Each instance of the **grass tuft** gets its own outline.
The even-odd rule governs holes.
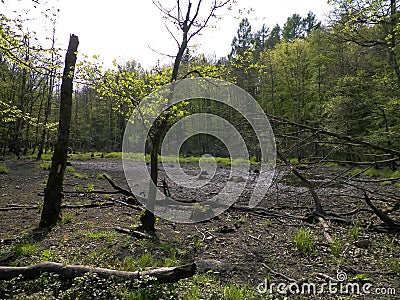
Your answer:
[[[8,174],[9,172],[9,170],[6,166],[0,165],[0,174]]]
[[[314,246],[315,236],[313,231],[307,228],[305,228],[301,227],[296,233],[293,242],[293,247],[299,250],[303,253],[305,254],[309,254],[314,251]]]

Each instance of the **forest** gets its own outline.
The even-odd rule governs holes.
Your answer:
[[[146,69],[137,61],[113,62],[113,67],[105,68],[95,54],[79,53],[79,34],[71,36],[68,50],[55,47],[58,11],[53,7],[45,18],[54,25],[50,48],[41,45],[35,33],[25,29],[23,18],[10,18],[1,12],[0,43],[0,299],[382,299],[399,299],[400,286],[400,3],[395,0],[328,0],[332,10],[326,20],[319,20],[314,13],[289,15],[284,24],[254,28],[247,17],[239,17],[236,33],[232,38],[231,51],[222,57],[194,53],[191,40],[213,22],[223,22],[223,11],[236,6],[234,0],[176,0],[172,6],[161,0],[152,2],[178,34],[175,38],[177,50],[170,63]],[[190,79],[216,80],[237,86],[252,98],[268,119],[274,135],[274,173],[259,203],[253,208],[248,202],[263,182],[265,159],[256,130],[237,109],[211,99],[199,98],[171,105],[156,118],[144,140],[144,154],[138,148],[128,157],[123,149],[131,116],[149,96],[166,86]],[[232,176],[236,163],[227,146],[217,137],[228,134],[210,119],[202,122],[215,130],[216,135],[198,133],[184,140],[176,156],[161,155],[161,145],[168,132],[187,117],[200,113],[214,114],[232,124],[242,136],[248,151],[248,166],[245,174]],[[226,185],[243,183],[243,190],[234,203],[217,214],[218,208],[208,204]],[[180,223],[158,216],[153,207],[176,209],[172,197],[188,212],[193,222]],[[140,184],[125,168],[144,162],[150,184],[139,194],[131,187]],[[180,169],[197,182],[208,181],[201,185],[181,185],[168,174],[167,169]],[[213,156],[216,167],[212,172],[204,169],[204,155]],[[46,10],[47,4],[32,0],[37,10]],[[148,107],[141,113],[152,115],[158,108]]]

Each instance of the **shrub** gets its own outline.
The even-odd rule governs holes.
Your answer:
[[[0,165],[0,174],[8,174],[9,172],[8,168],[6,166]]]

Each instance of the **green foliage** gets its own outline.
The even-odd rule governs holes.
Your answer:
[[[79,185],[75,185],[74,188],[74,190],[78,192],[83,192],[84,190],[82,186],[78,184]]]
[[[74,219],[76,214],[71,212],[66,212],[68,213],[63,214],[61,222],[61,224],[65,224],[72,223],[72,222]]]
[[[51,257],[51,253],[49,249],[45,249],[44,251],[43,249],[42,255],[43,261],[49,261]]]
[[[304,254],[309,254],[314,251],[314,247],[315,235],[313,231],[307,228],[299,228],[294,237],[293,243],[293,247],[299,250]]]
[[[36,244],[32,243],[22,243],[15,245],[12,250],[17,256],[26,256],[28,257],[37,254],[39,250]]]
[[[37,167],[38,169],[45,170],[50,170],[51,168],[51,164],[52,166],[51,162],[40,162]]]
[[[294,14],[288,18],[283,28],[282,32],[282,36],[284,40],[288,41],[292,41],[300,38],[304,38],[308,35],[314,30],[320,27],[320,22],[317,22],[316,17],[312,12],[309,12],[306,18],[302,18],[299,14]]]
[[[340,257],[342,250],[342,243],[339,239],[335,239],[331,244],[330,242],[330,248],[333,256],[336,257]]]
[[[355,277],[351,279],[351,281],[366,282],[371,281],[371,278],[367,275],[369,274],[360,273],[362,274],[356,274],[356,276]]]
[[[227,284],[227,285],[223,287],[223,298],[221,299],[233,300],[252,299],[250,298],[255,297],[255,292],[246,287],[242,287],[234,284]]]
[[[73,176],[79,179],[86,179],[88,178],[86,174],[83,174],[76,172],[72,174],[75,175]]]
[[[85,234],[85,237],[92,239],[105,239],[111,234],[108,232],[89,232]]]
[[[107,153],[103,156],[106,158],[117,158],[121,159],[122,157],[122,152],[109,152],[111,153]]]
[[[94,184],[90,183],[88,183],[86,188],[86,192],[88,192],[89,193],[94,191]]]
[[[66,172],[75,173],[76,172],[74,168],[75,167],[70,166],[66,166]]]
[[[272,223],[270,219],[265,219],[267,220],[264,220],[263,224],[267,227],[270,227]]]
[[[9,172],[9,170],[6,166],[0,165],[0,174],[8,174]]]
[[[347,230],[348,235],[352,240],[356,240],[358,239],[361,226],[361,222],[359,221],[357,221],[353,226],[349,227],[348,232]]]
[[[239,225],[240,224],[244,224],[247,223],[248,220],[247,219],[245,216],[241,216],[238,220]]]
[[[340,165],[336,162],[327,162],[325,165],[328,167],[337,167]]]

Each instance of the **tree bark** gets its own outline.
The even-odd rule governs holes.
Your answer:
[[[61,218],[61,205],[64,175],[66,166],[67,155],[67,151],[69,140],[71,117],[72,98],[74,69],[77,57],[77,50],[79,43],[78,37],[74,35],[71,35],[65,60],[65,64],[61,88],[61,97],[59,121],[58,134],[58,138],[52,159],[52,164],[45,192],[43,209],[39,226],[42,227],[47,227],[54,226]]]
[[[44,262],[34,265],[23,267],[16,267],[0,266],[0,280],[10,280],[19,276],[22,275],[25,280],[38,278],[41,274],[45,272],[58,274],[61,279],[70,279],[82,276],[89,272],[96,273],[99,278],[111,278],[119,282],[139,279],[145,276],[155,277],[158,283],[171,283],[179,281],[181,279],[193,276],[196,270],[196,265],[195,263],[174,267],[164,267],[147,271],[138,272],[140,271],[131,272],[100,268],[82,265],[66,265],[54,262]]]

